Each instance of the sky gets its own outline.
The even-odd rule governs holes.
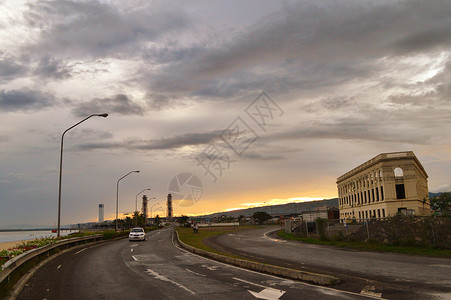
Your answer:
[[[413,150],[428,174],[429,192],[451,191],[451,2],[446,0],[372,1],[353,0],[301,1],[238,0],[234,1],[51,1],[0,0],[0,227],[25,224],[55,226],[57,221],[60,143],[63,131],[92,114],[109,113],[107,118],[94,116],[67,132],[64,138],[61,223],[68,224],[97,221],[99,203],[105,204],[105,219],[114,219],[118,195],[120,215],[134,211],[143,194],[147,195],[153,214],[164,215],[167,193],[174,194],[174,215],[201,214],[254,206],[337,197],[336,178],[380,153]],[[141,173],[133,173],[116,182],[134,169]]]

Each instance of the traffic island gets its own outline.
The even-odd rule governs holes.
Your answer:
[[[185,249],[191,252],[217,261],[233,265],[254,271],[261,272],[269,274],[302,281],[325,286],[331,286],[340,283],[340,279],[336,277],[328,275],[314,273],[272,265],[224,255],[201,249],[187,244],[180,240],[177,230],[174,230],[173,238]]]

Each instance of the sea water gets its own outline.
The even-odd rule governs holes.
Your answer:
[[[0,232],[0,242],[7,242],[27,240],[31,240],[46,237],[56,237],[58,233],[51,233],[53,232],[48,230],[44,230],[42,231],[10,231]],[[73,230],[71,231],[67,230],[63,230],[60,232],[61,236],[69,235],[71,233],[78,232],[78,230]]]

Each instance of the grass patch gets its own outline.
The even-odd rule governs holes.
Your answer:
[[[379,251],[399,253],[405,254],[422,255],[436,257],[442,257],[451,258],[451,250],[430,248],[429,247],[409,246],[400,246],[386,245],[378,243],[370,242],[355,242],[327,240],[321,240],[313,238],[299,237],[281,230],[278,232],[278,236],[285,239],[314,244],[323,245],[331,245],[335,246],[367,251]]]
[[[218,254],[236,258],[241,258],[241,257],[222,252],[212,248],[204,244],[204,240],[210,237],[217,236],[222,234],[231,233],[254,228],[260,228],[253,226],[241,226],[237,227],[200,227],[199,231],[196,235],[191,228],[177,227],[176,230],[179,235],[179,239],[184,243],[189,245],[206,251],[211,252]]]

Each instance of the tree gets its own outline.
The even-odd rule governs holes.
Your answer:
[[[246,217],[244,215],[240,215],[238,218],[238,221],[241,223],[245,223],[246,221]]]
[[[178,223],[181,223],[179,224],[184,225],[189,219],[189,217],[184,215],[183,215],[178,219]]]
[[[160,219],[159,215],[155,215],[157,216],[154,218],[155,225],[158,227],[160,224],[161,222],[162,224],[161,217]]]
[[[451,214],[451,195],[450,191],[445,193],[441,193],[438,197],[436,197],[430,200],[431,206],[431,207],[434,211],[439,212],[443,215],[447,215]]]
[[[129,229],[133,226],[133,221],[128,215],[125,219],[124,224],[125,222],[125,227]]]
[[[267,213],[265,212],[254,212],[252,216],[253,219],[259,223],[257,224],[262,224],[273,217]]]

